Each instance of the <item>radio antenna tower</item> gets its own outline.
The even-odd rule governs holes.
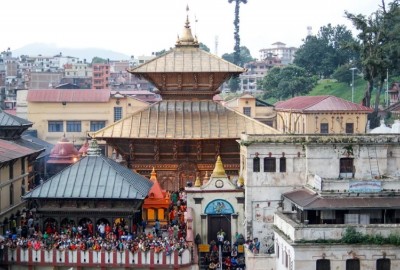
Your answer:
[[[218,36],[219,35],[215,36],[215,43],[214,54],[218,56]]]

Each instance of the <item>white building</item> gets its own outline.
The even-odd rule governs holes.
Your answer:
[[[378,245],[380,237],[388,237],[391,233],[400,239],[400,139],[398,134],[331,135],[276,135],[260,136],[243,134],[240,141],[241,147],[241,168],[245,182],[245,235],[251,238],[258,238],[261,242],[260,256],[247,252],[246,265],[269,267],[261,269],[400,269],[399,247],[389,244],[388,239],[382,241],[383,245]],[[348,227],[355,228],[353,234],[369,235],[371,240],[365,244],[346,244],[343,239]],[[392,268],[387,268],[388,263]]]
[[[297,48],[293,47],[286,47],[286,44],[281,42],[276,42],[272,44],[272,47],[263,49],[260,50],[260,58],[261,60],[265,59],[269,56],[271,55],[276,56],[280,59],[283,65],[287,65],[293,62]]]

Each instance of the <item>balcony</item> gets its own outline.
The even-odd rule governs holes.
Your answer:
[[[301,223],[291,218],[291,215],[296,215],[293,213],[287,213],[277,212],[274,216],[274,224],[277,229],[293,242],[321,240],[340,240],[349,226],[354,227],[356,230],[364,235],[380,235],[387,238],[390,234],[400,234],[400,224],[315,224],[311,225],[306,223]]]

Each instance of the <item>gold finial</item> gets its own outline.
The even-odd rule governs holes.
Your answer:
[[[203,185],[207,183],[209,180],[208,170],[207,172],[206,170],[206,174],[203,179]]]
[[[199,43],[198,42],[196,37],[196,39],[193,37],[190,25],[188,13],[187,15],[186,20],[181,37],[178,36],[178,39],[176,43],[176,47],[199,47]],[[189,8],[187,4],[186,11],[188,12],[189,10]]]
[[[150,180],[155,181],[157,180],[156,174],[157,175],[155,171],[155,168],[153,167],[151,174]]]
[[[244,185],[244,178],[242,174],[241,174],[238,179],[238,185],[241,187],[245,186]]]
[[[223,164],[221,160],[220,156],[218,156],[215,166],[215,167],[211,176],[212,177],[227,177],[227,176],[224,169]]]
[[[196,187],[200,187],[201,185],[201,183],[199,175],[197,175],[194,186]]]

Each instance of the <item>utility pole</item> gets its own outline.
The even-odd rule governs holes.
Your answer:
[[[351,83],[352,89],[352,102],[354,102],[354,70],[358,69],[354,67],[352,68],[348,69],[352,71],[352,85]]]

